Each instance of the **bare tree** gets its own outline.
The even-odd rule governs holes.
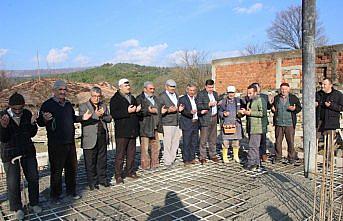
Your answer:
[[[247,45],[241,53],[243,56],[253,55],[258,54],[262,54],[267,52],[268,51],[267,48],[266,44],[251,43]]]
[[[302,48],[302,6],[291,6],[285,10],[279,12],[276,17],[271,26],[267,29],[267,33],[271,46],[275,49],[279,50],[300,49]],[[316,46],[322,46],[327,44],[328,40],[324,33],[324,29],[323,25],[319,20],[318,14],[316,16],[316,27],[315,40]]]
[[[181,82],[185,84],[191,83],[190,82],[195,84],[199,87],[203,87],[204,83],[207,79],[211,78],[211,67],[209,63],[208,54],[207,52],[201,51],[197,51],[193,50],[193,51],[186,50],[181,54],[180,61],[181,61],[178,69],[180,72],[179,78],[180,82]]]

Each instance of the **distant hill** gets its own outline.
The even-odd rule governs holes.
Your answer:
[[[76,82],[92,83],[99,82],[108,82],[116,86],[119,79],[124,78],[129,79],[132,85],[133,89],[133,93],[138,94],[142,89],[145,81],[154,81],[157,77],[172,75],[175,68],[156,67],[148,66],[143,66],[134,64],[120,63],[115,65],[109,64],[105,64],[99,67],[96,67],[80,71],[65,74],[61,74],[53,75],[54,78],[60,78]],[[46,77],[52,77],[51,75]]]
[[[38,77],[38,70],[2,70],[4,71],[6,76],[12,78],[35,78],[37,75]],[[73,72],[82,71],[87,69],[90,67],[86,68],[80,68],[82,67],[78,68],[69,68],[51,69],[39,69],[40,76],[41,75],[52,75],[65,73],[69,73]]]

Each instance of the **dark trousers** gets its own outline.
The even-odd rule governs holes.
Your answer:
[[[6,179],[8,192],[8,197],[11,211],[16,211],[22,209],[21,194],[21,177],[20,166],[21,165],[23,172],[28,183],[28,187],[29,201],[30,205],[33,206],[37,205],[39,201],[39,179],[37,167],[37,161],[35,157],[20,159],[20,165],[17,159],[13,165],[11,162],[5,162],[4,167],[6,175]]]
[[[266,138],[267,140],[266,136],[266,133],[262,133],[261,135],[261,139],[259,151],[260,151],[260,156],[265,155],[266,155],[266,140],[267,142]]]
[[[134,170],[135,159],[136,149],[136,138],[116,138],[116,146],[115,167],[115,178],[117,178],[121,177],[123,168],[124,158],[125,156],[126,158],[126,166],[124,172],[125,175],[131,175],[135,173]]]
[[[206,148],[208,142],[209,149],[209,152],[210,158],[216,157],[216,151],[217,131],[217,116],[212,116],[211,121],[209,126],[201,127],[200,130],[200,159],[206,159],[207,157],[207,153]]]
[[[185,162],[188,162],[194,160],[195,158],[195,152],[199,142],[199,126],[198,122],[193,122],[192,125],[191,129],[187,130],[182,130],[183,144],[182,154],[184,163]]]
[[[261,141],[261,134],[250,134],[249,137],[249,148],[247,158],[248,161],[247,164],[249,166],[257,165],[256,166],[260,165],[260,156],[259,149]]]
[[[76,184],[77,164],[77,160],[76,149],[75,144],[49,144],[48,147],[49,160],[51,173],[50,179],[50,183],[51,187],[50,196],[53,198],[59,197],[62,193],[62,173],[64,168],[65,174],[66,193],[69,195],[76,194]]]
[[[280,159],[281,157],[282,159],[282,142],[285,135],[286,139],[286,140],[288,148],[288,159],[290,160],[294,160],[296,155],[294,147],[294,142],[295,130],[293,126],[275,126],[275,142],[276,158]]]
[[[88,184],[90,185],[103,184],[107,182],[107,177],[106,173],[107,169],[107,153],[106,134],[98,134],[97,137],[97,142],[94,148],[92,149],[85,149],[83,150],[84,156],[85,166],[87,174]]]

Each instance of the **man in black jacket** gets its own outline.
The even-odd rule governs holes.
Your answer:
[[[211,78],[205,81],[205,89],[199,92],[197,96],[197,107],[199,115],[200,125],[200,147],[199,145],[200,153],[200,160],[201,164],[207,163],[207,154],[206,147],[208,143],[208,146],[210,158],[213,162],[219,162],[216,151],[217,132],[218,110],[219,101],[219,97],[216,91],[214,91],[214,82]]]
[[[318,132],[324,133],[324,131],[335,130],[340,128],[340,112],[343,111],[343,96],[341,92],[333,88],[333,85],[331,81],[332,80],[325,78],[322,83],[322,90],[316,93],[316,113]]]
[[[192,84],[188,84],[186,91],[187,93],[179,99],[180,105],[184,105],[184,109],[181,111],[180,124],[180,128],[182,129],[183,145],[182,153],[183,159],[185,165],[195,164],[195,152],[198,145],[199,139],[199,125],[197,111],[196,100],[195,96],[197,91],[196,86]]]
[[[158,127],[160,119],[160,114],[158,106],[159,106],[157,98],[154,94],[155,88],[153,83],[149,81],[144,83],[144,88],[142,93],[137,97],[137,101],[138,105],[141,105],[141,111],[137,113],[139,117],[140,133],[141,155],[141,168],[144,170],[156,170],[159,166],[159,162],[160,144],[158,134]],[[149,155],[149,147],[150,145],[151,155]]]
[[[290,87],[288,83],[282,83],[280,86],[280,94],[276,95],[271,109],[274,114],[273,120],[275,127],[275,143],[276,157],[275,162],[278,162],[282,157],[282,142],[285,135],[287,143],[288,149],[288,163],[295,163],[296,153],[294,147],[294,141],[295,131],[297,120],[296,116],[302,109],[299,99],[294,95],[290,93]]]
[[[93,115],[88,111],[82,116],[76,116],[71,102],[66,99],[67,89],[67,84],[61,80],[57,80],[53,86],[53,96],[42,104],[37,122],[39,126],[46,128],[48,141],[48,151],[51,175],[50,178],[50,193],[51,201],[55,203],[60,203],[62,191],[62,176],[63,168],[65,171],[66,194],[76,200],[80,198],[76,191],[77,156],[74,138],[75,132],[74,123],[89,119]]]
[[[130,84],[128,79],[120,79],[118,83],[119,89],[113,96],[110,101],[110,113],[113,119],[114,119],[115,127],[116,157],[115,155],[115,178],[117,184],[123,183],[123,177],[128,177],[136,179],[138,177],[134,169],[135,162],[136,144],[136,139],[139,134],[139,125],[137,113],[141,111],[141,105],[138,105],[136,99],[131,93],[131,89]],[[122,173],[123,167],[124,157],[126,157],[126,165],[125,170],[123,175]]]
[[[18,93],[14,93],[9,99],[9,108],[0,113],[0,128],[1,158],[5,168],[8,193],[8,197],[11,211],[15,211],[15,215],[18,220],[22,220],[24,217],[23,206],[21,201],[20,184],[20,164],[22,168],[26,179],[28,183],[29,199],[30,207],[36,214],[42,211],[41,207],[38,205],[39,201],[39,179],[37,167],[36,151],[31,138],[37,134],[36,115],[32,115],[30,111],[24,108],[25,102],[24,97]]]

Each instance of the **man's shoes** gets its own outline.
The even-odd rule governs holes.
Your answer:
[[[264,153],[261,157],[262,162],[267,162],[268,158],[269,157],[265,154]]]
[[[24,211],[22,210],[19,210],[15,211],[15,218],[18,220],[23,220],[25,216]]]
[[[128,177],[134,179],[136,179],[141,178],[135,173],[131,174],[130,174],[125,177]]]
[[[186,167],[191,165],[191,161],[186,161],[185,163],[184,161],[184,166],[186,166]]]
[[[217,163],[221,160],[217,159],[219,158],[215,156],[216,157],[212,157],[211,160],[216,163]]]
[[[99,189],[99,186],[97,185],[89,185],[89,189],[92,191],[96,189]]]
[[[243,168],[246,170],[255,172],[257,170],[257,166],[255,165],[250,165],[246,164]]]
[[[42,212],[42,208],[40,206],[36,205],[34,206],[29,206],[29,209],[35,213],[37,214]]]
[[[119,178],[116,178],[116,184],[120,184],[124,183],[123,179],[121,177],[117,177]]]
[[[73,194],[68,195],[74,200],[78,200],[81,199],[81,196],[75,193]]]
[[[107,181],[103,183],[100,183],[101,186],[106,187],[106,188],[111,186],[111,184]]]
[[[196,164],[198,162],[194,159],[191,161],[189,162],[192,164]]]
[[[58,197],[51,197],[50,201],[52,201],[50,202],[57,205],[61,204],[61,200],[64,199],[60,196],[56,196]]]
[[[205,159],[200,159],[200,162],[203,166],[203,164],[207,163],[207,160]]]

